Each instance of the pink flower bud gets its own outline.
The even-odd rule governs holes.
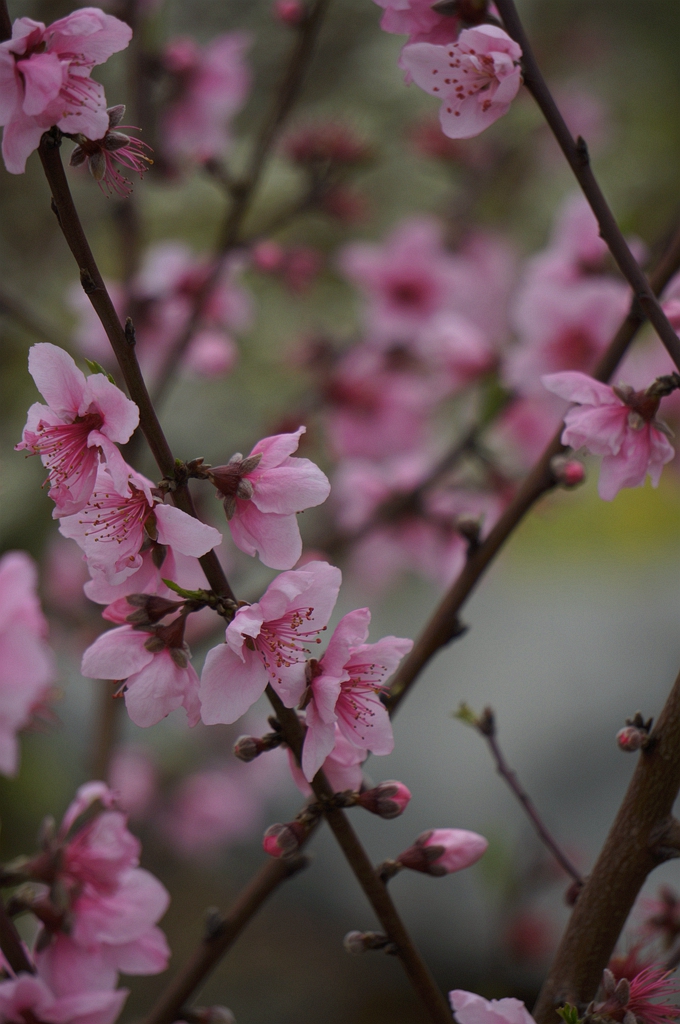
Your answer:
[[[253,264],[257,269],[263,272],[271,273],[276,271],[280,268],[284,258],[284,252],[282,247],[275,241],[265,239],[258,243],[252,248],[251,253]]]
[[[237,740],[233,749],[234,755],[240,760],[247,763],[252,761],[258,757],[266,748],[262,740],[256,737],[247,735],[241,735]]]
[[[551,460],[550,467],[556,482],[566,488],[572,488],[580,485],[585,479],[585,469],[582,463],[577,460],[564,457],[565,456],[556,456]]]
[[[396,818],[402,814],[411,799],[411,794],[408,788],[399,781],[390,780],[382,783],[374,788],[359,794],[357,803],[368,811],[386,819]]]
[[[626,752],[636,752],[642,747],[643,743],[647,738],[647,733],[631,725],[623,727],[618,733],[616,737],[617,743],[620,749]]]
[[[457,829],[434,829],[421,834],[412,846],[397,858],[397,862],[404,867],[437,876],[458,871],[473,865],[484,853],[488,845],[487,839],[478,834],[470,831]]]
[[[283,824],[279,823],[271,826],[265,831],[263,839],[263,848],[271,857],[286,857],[295,854],[307,836],[308,830],[305,826],[295,821]]]
[[[283,24],[293,27],[300,25],[304,19],[306,14],[305,4],[301,0],[275,0],[273,7],[273,14],[274,18]]]

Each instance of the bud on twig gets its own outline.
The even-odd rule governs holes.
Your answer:
[[[646,721],[639,710],[632,718],[626,719],[626,726],[619,731],[616,737],[617,743],[620,749],[626,752],[635,752],[647,746],[649,742],[649,736],[653,722],[652,718]]]
[[[577,487],[585,481],[585,469],[582,463],[576,459],[561,455],[557,455],[550,461],[550,469],[555,483],[567,489],[571,489]]]
[[[242,761],[247,763],[252,761],[265,752],[269,750],[275,749],[280,746],[282,742],[282,736],[278,733],[270,733],[261,738],[247,735],[243,735],[238,738],[234,746],[233,751],[235,756]]]
[[[383,950],[387,953],[394,955],[397,951],[396,946],[384,933],[376,932],[370,932],[350,931],[344,937],[343,944],[346,951],[351,955],[360,955],[370,950]]]
[[[442,876],[471,866],[482,856],[488,845],[487,839],[476,833],[458,829],[434,829],[421,834],[410,848],[400,854],[396,861],[403,867],[437,876]]]
[[[411,798],[411,793],[403,783],[393,780],[388,780],[371,789],[358,794],[356,802],[366,810],[383,818],[390,819],[400,816],[406,808]]]
[[[307,837],[310,830],[309,825],[303,824],[297,821],[293,821],[288,823],[271,825],[264,833],[263,842],[263,848],[271,857],[290,857],[297,852]]]

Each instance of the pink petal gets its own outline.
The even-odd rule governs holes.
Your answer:
[[[458,105],[453,102],[443,101],[439,114],[443,132],[447,137],[455,139],[467,139],[479,135],[508,111],[510,103],[519,90],[521,79],[520,70],[516,69],[513,75],[507,79],[502,94],[510,97],[505,101],[487,100],[484,93],[479,93],[469,96]]]
[[[482,997],[473,993],[462,990],[455,990],[449,993],[450,1002],[458,1024],[532,1024],[533,1019],[521,1001],[511,997],[488,1001]]]
[[[14,58],[8,50],[0,47],[0,124],[5,125],[10,121],[20,104],[21,96],[20,82]]]
[[[216,547],[222,542],[222,534],[216,529],[170,505],[158,504],[154,509],[158,530],[158,539],[160,543],[170,545],[183,554],[190,556],[199,557]]]
[[[103,455],[107,469],[117,493],[124,494],[128,491],[128,482],[130,474],[130,468],[125,461],[120,451],[112,441],[100,431],[92,430],[88,436],[88,447],[99,449]]]
[[[7,123],[3,130],[2,149],[3,159],[8,172],[14,174],[24,173],[27,158],[39,146],[42,134],[50,125],[38,123],[35,118],[29,117],[19,110]]]
[[[546,375],[541,378],[543,384],[551,392],[566,400],[592,406],[612,405],[623,406],[621,400],[615,395],[610,386],[597,381],[583,373],[575,371],[564,371],[564,372]]]
[[[314,707],[311,703],[307,710],[306,721],[307,727],[302,754],[302,770],[306,779],[311,782],[326,758],[331,752],[335,745],[335,722],[324,722],[318,715]]]
[[[221,723],[230,724],[236,721],[257,701],[264,691],[268,682],[268,677],[260,656],[247,648],[243,648],[244,662],[227,645],[223,643],[208,652],[201,677],[199,694],[202,707],[201,714],[204,723],[208,725]]]
[[[94,403],[101,414],[104,421],[100,429],[112,441],[119,443],[126,443],[139,423],[139,410],[136,403],[127,398],[119,388],[113,384],[102,374],[94,374],[86,379],[87,394],[83,396],[83,405],[90,402]],[[81,414],[85,413],[88,409],[82,407]]]
[[[103,679],[125,679],[141,670],[154,659],[154,655],[145,649],[144,644],[148,638],[148,634],[134,631],[129,625],[104,632],[84,653],[81,668],[82,674],[88,678]]]
[[[69,996],[62,997],[55,1001],[53,1006],[42,1019],[49,1024],[113,1024],[120,1014],[124,1003],[130,991],[123,988],[112,991],[99,991],[83,992]]]
[[[102,64],[113,54],[126,48],[132,37],[132,29],[124,22],[93,7],[85,7],[77,10],[50,25],[47,31],[50,51],[69,54],[74,53],[82,54],[86,61],[95,64]]]
[[[277,513],[286,515],[319,505],[325,501],[330,492],[330,484],[326,476],[312,461],[301,458],[291,458],[285,464],[260,473],[258,468],[253,475],[252,482],[255,490],[251,502],[263,513]]]
[[[259,472],[271,469],[279,465],[298,448],[300,436],[306,432],[306,427],[301,426],[296,432],[271,436],[263,439],[256,444],[250,453],[249,457],[258,454],[263,455],[257,468]]]
[[[25,114],[31,116],[39,114],[59,95],[64,76],[64,68],[57,55],[50,53],[32,54],[29,59],[21,61],[21,71],[24,81],[24,97],[22,106]]]
[[[160,928],[154,926],[133,942],[128,944],[118,945],[115,950],[117,967],[123,974],[134,975],[150,975],[160,973],[166,969],[171,954],[165,934]]]
[[[56,935],[51,944],[42,952],[37,954],[36,960],[40,976],[50,987],[57,996],[67,996],[80,994],[84,991],[113,988],[117,980],[117,973],[100,946],[87,950],[76,944],[71,937],[62,933]]]
[[[200,720],[200,705],[198,697],[199,679],[190,662],[184,669],[175,664],[168,650],[164,650],[152,656],[152,660],[133,675],[128,677],[125,701],[129,716],[136,725],[145,728],[156,724],[179,707],[184,707],[187,714],[188,725],[193,726]]]
[[[261,512],[251,501],[237,501],[237,511],[229,522],[229,526],[233,541],[239,549],[252,556],[258,555],[263,564],[276,569],[291,569],[300,558],[302,551],[302,543],[296,515],[279,515]]]
[[[70,420],[82,413],[81,407],[86,391],[86,380],[84,374],[76,365],[73,359],[65,350],[48,343],[40,343],[30,347],[28,361],[29,371],[38,389],[45,399],[49,407],[65,419]]]
[[[109,122],[106,107],[106,98],[103,86],[89,77],[89,70],[71,66],[69,73],[71,79],[87,79],[88,103],[75,105],[70,109],[55,111],[54,106],[48,109],[52,112],[52,119],[56,119],[59,113],[61,114],[56,121],[57,126],[64,132],[71,133],[81,133],[91,139],[99,139],[103,138],[107,130]]]
[[[388,710],[376,694],[372,700],[365,699],[370,705],[371,715],[357,715],[353,709],[351,701],[340,699],[336,707],[339,727],[346,738],[357,747],[369,750],[378,755],[388,755],[394,748],[394,737]]]
[[[335,629],[322,659],[322,666],[325,673],[339,677],[343,674],[344,667],[350,656],[350,649],[364,643],[368,637],[371,614],[369,608],[361,608],[348,613],[342,617]]]
[[[517,61],[522,58],[522,49],[501,27],[488,24],[482,24],[472,28],[464,29],[460,34],[457,41],[461,50],[469,53],[473,52],[495,54],[505,53],[509,55],[512,60]]]
[[[596,407],[586,406],[571,408],[564,418],[565,428],[561,441],[575,449],[585,446],[593,454],[617,454],[628,431],[627,421],[628,411],[624,405],[604,405]]]
[[[449,47],[422,42],[405,45],[402,51],[400,61],[402,67],[409,72],[413,80],[420,88],[439,99],[443,99],[443,94],[449,87],[444,83],[444,79],[449,76],[451,70],[450,66]]]
[[[163,916],[170,902],[169,894],[160,881],[147,871],[140,868],[134,868],[123,874],[116,892],[109,896],[97,895],[96,899],[88,895],[81,895],[76,901],[73,909],[74,923],[72,937],[75,942],[86,947],[101,943],[125,945],[142,937]]]

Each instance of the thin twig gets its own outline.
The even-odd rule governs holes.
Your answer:
[[[222,227],[211,272],[196,294],[191,315],[185,329],[170,349],[153,386],[153,397],[155,405],[162,399],[183,354],[200,324],[208,301],[222,273],[227,257],[239,243],[239,235],[262,176],[268,156],[297,98],[313,52],[315,42],[330,0],[315,0],[304,20],[297,30],[297,37],[292,49],[281,84],[275,92],[272,106],[255,141],[250,161],[244,178],[231,184],[231,206]]]
[[[586,142],[580,137],[575,141],[559,110],[540,70],[513,0],[499,0],[497,7],[508,34],[521,46],[524,83],[535,99],[566,158],[599,224],[600,232],[620,270],[633,289],[634,294],[677,367],[680,369],[680,340],[667,318],[650,284],[631,251],[592,170]]]
[[[386,704],[391,712],[395,711],[424,667],[435,654],[459,633],[458,615],[469,596],[507,540],[539,498],[554,487],[554,480],[550,465],[554,456],[565,450],[560,438],[564,427],[561,426],[490,533],[471,556],[417,639],[411,652],[404,661],[394,678]],[[646,318],[639,304],[634,299],[629,313],[593,373],[596,379],[606,381],[611,377]],[[680,267],[680,229],[677,229],[671,243],[650,278],[650,284],[656,295],[660,293]]]
[[[6,0],[0,0],[0,42],[10,39],[12,35],[12,25],[7,6]]]
[[[370,903],[388,938],[396,946],[396,952],[414,988],[427,1008],[431,1020],[443,1024],[451,1024],[451,1011],[443,995],[418,951],[400,917],[385,884],[379,876],[344,811],[330,807],[334,792],[323,772],[319,771],[311,784],[316,797],[324,808],[324,815],[353,872]],[[286,742],[299,763],[301,757],[304,729],[295,711],[285,707],[273,689],[268,685],[267,695],[281,725]]]
[[[22,941],[13,922],[7,913],[4,903],[0,898],[0,947],[6,959],[13,971],[17,974],[21,972],[35,973],[35,969],[25,952]]]
[[[486,708],[475,724],[476,729],[485,738],[495,762],[497,770],[524,808],[538,836],[564,870],[579,887],[583,885],[584,879],[547,828],[530,796],[520,783],[517,774],[509,765],[498,743],[495,716],[491,708]]]
[[[192,956],[162,994],[143,1024],[168,1024],[181,1019],[180,1013],[195,992],[204,982],[269,896],[285,881],[307,866],[308,860],[304,857],[271,859],[256,873],[246,887],[241,891],[225,916],[214,929],[209,930]]]

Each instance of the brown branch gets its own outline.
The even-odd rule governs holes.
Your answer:
[[[86,237],[71,195],[61,159],[59,132],[55,129],[42,136],[39,153],[51,191],[53,207],[65,238],[80,270],[81,283],[104,328],[117,360],[131,399],[136,402],[140,413],[140,426],[161,473],[172,481],[175,473],[175,460],[159,421],[138,364],[135,351],[134,327],[129,319],[124,329],[120,322]],[[214,550],[199,559],[211,587],[216,593],[234,599],[234,595]],[[196,513],[191,495],[186,483],[180,483],[171,494],[173,503],[183,511],[195,517]]]
[[[385,884],[377,873],[344,811],[329,806],[335,793],[321,770],[312,781],[313,791],[324,809],[324,815],[354,874],[368,899],[390,942],[394,943],[396,952],[414,989],[426,1007],[431,1020],[440,1024],[451,1024],[451,1012],[447,1002],[414,944],[398,913]],[[268,685],[267,695],[281,725],[287,745],[300,763],[304,731],[296,712],[285,707],[273,689]]]
[[[473,725],[486,740],[496,765],[497,770],[524,808],[538,836],[564,870],[580,888],[583,884],[583,878],[548,830],[531,798],[519,781],[517,774],[509,765],[498,743],[495,716],[491,708],[486,708]],[[462,713],[460,717],[465,721],[469,721]]]
[[[12,25],[7,6],[6,0],[0,0],[0,42],[10,39],[12,35]]]
[[[23,944],[15,926],[8,914],[2,900],[0,898],[0,948],[13,971],[17,974],[21,972],[35,973],[35,969],[25,952]]]
[[[458,634],[458,614],[479,581],[507,540],[539,498],[554,486],[550,464],[553,457],[564,450],[561,440],[561,425],[555,436],[526,478],[514,498],[487,537],[470,557],[462,571],[440,603],[398,671],[390,687],[390,695],[386,701],[389,711],[394,712],[432,656]],[[593,373],[596,379],[606,381],[611,377],[630,344],[645,321],[645,317],[639,304],[634,300],[628,315]],[[650,276],[650,285],[655,293],[659,294],[680,267],[680,229],[678,229],[658,265]]]
[[[204,982],[266,900],[281,884],[307,866],[308,860],[304,857],[271,859],[256,873],[239,895],[223,919],[213,928],[209,929],[196,951],[163,993],[145,1020],[143,1024],[170,1024],[181,1019],[181,1012],[192,995]]]
[[[185,329],[170,350],[154,383],[153,392],[154,403],[158,403],[164,395],[180,360],[201,322],[207,303],[223,269],[227,256],[239,243],[239,235],[264,171],[267,158],[297,98],[312,55],[315,43],[330,0],[315,0],[299,29],[280,86],[275,92],[273,104],[256,140],[244,179],[230,183],[231,206],[223,225],[217,245],[213,267],[208,277],[196,294],[192,313]]]
[[[537,62],[513,0],[498,0],[497,7],[508,33],[521,47],[524,83],[535,99],[566,158],[599,224],[600,232],[620,270],[633,289],[634,294],[677,367],[680,369],[680,341],[662,309],[653,288],[631,252],[592,170],[586,142],[581,138],[574,140],[551,94]]]
[[[672,817],[672,809],[680,787],[680,678],[679,674],[647,744],[641,754],[622,804],[596,863],[579,897],[533,1014],[540,1024],[553,1024],[558,1020],[554,1009],[566,1001],[582,1007],[593,998],[629,913],[648,874],[662,862],[678,855],[678,824]]]

